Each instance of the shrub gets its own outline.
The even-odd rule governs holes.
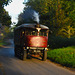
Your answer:
[[[70,47],[62,48],[51,50],[48,51],[48,58],[53,61],[65,66],[75,68],[75,46]]]
[[[49,43],[50,48],[54,49],[59,48],[70,46],[75,46],[75,37],[73,37],[69,39],[70,38],[64,38],[59,36],[55,37],[57,36],[49,36],[48,45]]]

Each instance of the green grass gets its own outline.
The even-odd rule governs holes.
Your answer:
[[[0,43],[0,47],[1,46],[5,43]]]
[[[64,66],[75,68],[75,46],[71,46],[71,47],[62,48],[51,50],[48,51],[48,58],[51,60]]]
[[[6,45],[6,43],[4,42],[0,42],[0,47],[3,47],[1,46]]]

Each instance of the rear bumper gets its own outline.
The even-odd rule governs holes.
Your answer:
[[[25,48],[24,46],[24,49],[33,50],[48,50],[48,48],[47,47],[43,48],[45,47],[27,47]]]
[[[42,50],[46,48],[36,47],[27,47],[27,49],[39,49],[40,50],[41,49]]]

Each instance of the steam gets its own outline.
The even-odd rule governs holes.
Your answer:
[[[39,25],[39,20],[40,22],[39,17],[39,12],[38,14],[35,10],[33,16],[34,17],[34,21],[36,21]]]

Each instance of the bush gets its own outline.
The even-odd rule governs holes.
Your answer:
[[[75,46],[75,37],[69,38],[64,38],[59,36],[55,37],[57,36],[49,36],[48,45],[49,43],[50,48],[54,49],[59,48],[70,46]]]
[[[51,60],[64,66],[75,68],[75,46],[70,47],[62,48],[51,50],[48,51],[48,58]]]

